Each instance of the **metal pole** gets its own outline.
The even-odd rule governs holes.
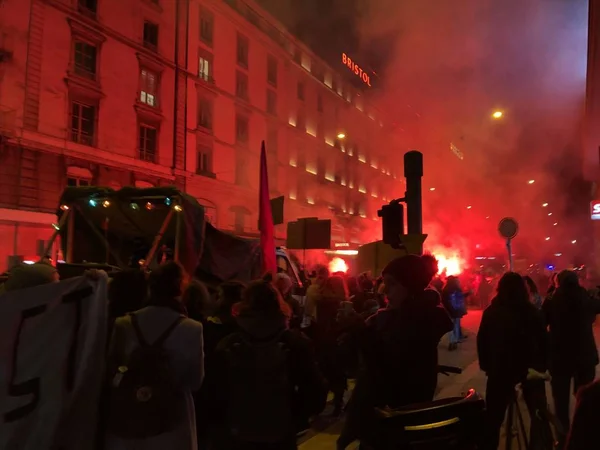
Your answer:
[[[174,208],[170,208],[169,212],[166,217],[158,233],[155,237],[154,241],[150,250],[141,268],[144,269],[148,268],[149,265],[154,257],[158,247],[167,228],[171,220],[174,213]]]
[[[125,267],[120,258],[118,254],[111,248],[109,243],[105,235],[100,232],[90,218],[85,215],[79,208],[76,204],[75,208],[77,208],[82,218],[88,225],[93,233],[98,237],[100,241],[104,243],[105,249],[112,255],[115,260],[117,265],[121,268]]]
[[[174,260],[179,263],[180,246],[181,242],[181,211],[178,211],[177,215],[176,216],[176,230],[175,239]]]
[[[54,243],[60,231],[65,224],[72,210],[68,209],[63,212],[63,214],[60,219],[56,229],[44,249],[43,257],[48,254],[51,250]]]
[[[406,195],[405,195],[407,207],[407,234],[422,234],[422,188],[423,166],[423,154],[414,150],[407,152],[404,156],[404,173],[406,180]]]
[[[73,259],[73,246],[74,234],[75,216],[74,212],[68,213],[67,238],[67,248],[66,263],[72,263]]]
[[[514,268],[513,266],[512,247],[512,241],[511,239],[507,239],[507,241],[506,245],[508,253],[509,261],[509,270],[512,272]]]

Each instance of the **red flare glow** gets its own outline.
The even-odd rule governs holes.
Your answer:
[[[438,262],[438,274],[448,276],[457,276],[461,274],[465,267],[465,262],[457,252],[449,249],[441,248],[437,248],[431,252],[434,255]]]
[[[344,260],[338,257],[334,257],[330,262],[328,267],[330,273],[342,272],[346,273],[348,270],[348,266]]]

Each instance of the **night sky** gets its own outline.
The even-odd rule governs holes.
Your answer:
[[[360,17],[365,13],[366,0],[258,0],[259,4],[284,23],[291,33],[303,41],[318,55],[327,61],[338,61],[340,53],[345,52],[355,56],[364,68],[368,67],[378,73],[383,69],[393,47],[391,38],[387,41],[386,37],[368,40],[361,39],[359,28]]]

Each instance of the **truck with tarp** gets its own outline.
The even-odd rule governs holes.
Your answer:
[[[191,196],[172,187],[138,188],[126,187],[119,190],[103,187],[67,187],[60,198],[54,235],[49,242],[45,254],[49,252],[55,240],[59,237],[64,263],[58,265],[61,276],[67,277],[79,274],[82,268],[94,263],[110,271],[131,268],[142,268],[151,270],[166,259],[172,259],[181,263],[187,273],[210,285],[229,280],[249,281],[261,277],[261,251],[259,241],[242,238],[215,228],[206,219],[204,208]],[[278,266],[284,268],[296,286],[302,287],[297,269],[283,248],[277,248]]]

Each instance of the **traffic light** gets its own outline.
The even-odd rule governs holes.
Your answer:
[[[401,248],[402,244],[401,237],[404,233],[404,207],[399,200],[392,200],[388,205],[384,205],[381,210],[378,211],[378,216],[382,218],[382,234],[383,242],[395,248]]]

